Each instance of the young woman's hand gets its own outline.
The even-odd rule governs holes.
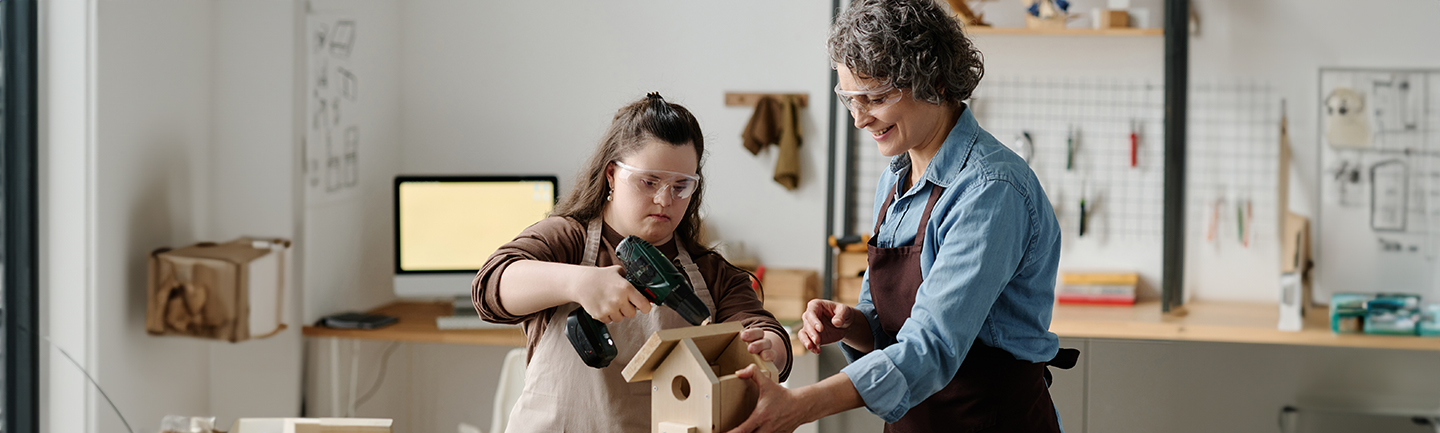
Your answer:
[[[585,272],[570,287],[571,299],[576,302],[595,319],[603,323],[614,323],[641,313],[649,313],[653,305],[623,277],[623,268],[617,264],[603,268],[587,267]]]
[[[765,330],[760,328],[747,328],[740,333],[740,338],[747,343],[747,352],[758,355],[765,361],[776,362],[777,352],[773,342],[767,338]]]
[[[805,312],[802,316],[802,326],[799,332],[800,340],[807,350],[818,354],[821,350],[821,346],[839,341],[845,338],[856,318],[863,316],[859,311],[847,305],[832,301],[820,299],[813,299],[808,304]]]

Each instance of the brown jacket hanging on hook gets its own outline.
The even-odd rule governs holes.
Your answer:
[[[773,179],[789,190],[793,190],[798,187],[799,174],[799,147],[801,143],[801,135],[798,119],[799,102],[797,97],[765,95],[757,101],[755,111],[741,135],[744,147],[753,154],[759,154],[764,147],[775,143],[779,147]]]

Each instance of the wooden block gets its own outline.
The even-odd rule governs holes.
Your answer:
[[[1129,20],[1129,13],[1125,10],[1106,10],[1101,12],[1100,25],[1101,28],[1126,28],[1130,27]]]
[[[813,270],[793,269],[781,269],[767,268],[762,281],[761,286],[766,297],[776,296],[781,297],[810,299],[818,295],[818,272]]]
[[[1309,232],[1309,222],[1307,218],[1292,213],[1286,212],[1282,230],[1281,245],[1281,273],[1303,270],[1310,259]]]
[[[861,276],[864,271],[868,268],[868,254],[862,251],[860,252],[842,252],[837,254],[836,267],[837,277],[850,277]]]
[[[659,433],[698,433],[699,431],[697,427],[678,423],[668,422],[659,422]]]
[[[742,424],[753,411],[758,400],[758,391],[750,380],[742,379],[732,374],[719,379],[715,388],[717,393],[720,397],[719,406],[715,415],[715,433],[726,432]]]
[[[863,284],[863,277],[842,277],[837,279],[837,283],[834,289],[834,300],[852,306],[858,304]]]
[[[764,303],[765,309],[775,315],[778,320],[800,320],[810,299],[788,298],[779,298],[768,295]]]

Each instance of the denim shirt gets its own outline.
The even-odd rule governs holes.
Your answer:
[[[913,246],[921,215],[935,185],[944,187],[928,222],[920,260],[922,278],[910,316],[893,340],[882,331],[871,295],[869,274],[864,278],[858,309],[868,319],[876,348],[867,354],[841,343],[849,363],[844,369],[870,411],[888,422],[895,422],[911,408],[949,384],[975,340],[1006,351],[1023,361],[1042,362],[1051,360],[1058,351],[1058,337],[1049,331],[1060,250],[1060,230],[1053,210],[1035,175],[1024,160],[980,128],[967,106],[923,175],[923,179],[905,191],[900,191],[889,209],[881,209],[891,188],[912,169],[908,153],[895,156],[878,181],[872,216],[886,211],[886,219],[873,238],[879,247]]]

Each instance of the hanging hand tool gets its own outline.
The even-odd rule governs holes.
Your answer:
[[[1132,168],[1136,167],[1138,162],[1137,158],[1138,144],[1138,120],[1132,118],[1129,137],[1130,141],[1130,165]]]
[[[1069,171],[1073,169],[1074,163],[1075,148],[1074,139],[1076,134],[1074,126],[1075,125],[1071,124],[1067,134],[1067,147],[1066,166],[1066,170]]]

